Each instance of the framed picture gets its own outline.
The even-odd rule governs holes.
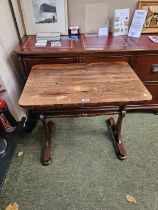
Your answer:
[[[27,36],[28,35],[33,35],[40,32],[59,32],[64,35],[68,34],[67,10],[67,0],[20,0],[21,7],[25,28]]]
[[[147,16],[144,24],[142,33],[154,33],[158,32],[158,1],[156,0],[140,0],[138,3],[138,9],[145,10],[147,10]]]

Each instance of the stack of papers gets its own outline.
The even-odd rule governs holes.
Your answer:
[[[41,40],[54,41],[60,41],[60,33],[52,33],[54,32],[50,33],[46,33],[42,32],[44,33],[37,33],[36,38],[37,41]]]
[[[36,47],[46,47],[47,43],[47,40],[38,40],[35,44]]]

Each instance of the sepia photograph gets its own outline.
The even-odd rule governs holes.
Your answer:
[[[67,35],[68,33],[68,28],[67,7],[67,0],[20,0],[22,13],[23,18],[26,32],[27,35],[32,35],[43,32],[58,32],[62,34],[63,35]]]
[[[138,9],[145,10],[147,10],[147,14],[145,22],[143,27],[143,31],[141,32],[146,33],[154,33],[158,32],[158,1],[149,1],[145,0],[143,1],[139,1]]]
[[[56,0],[32,0],[34,14],[35,22],[36,24],[43,23],[56,23],[57,21],[57,13],[56,4]]]

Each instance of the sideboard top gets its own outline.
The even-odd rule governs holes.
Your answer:
[[[68,40],[66,36],[62,36],[61,39],[61,47],[51,47],[50,42],[48,42],[47,46],[44,48],[39,48],[35,47],[36,40],[36,36],[25,36],[22,41],[22,44],[18,44],[18,45],[15,49],[15,53],[19,55],[32,54],[50,54],[55,53],[53,54],[72,53],[83,54],[88,52],[89,53],[99,52],[108,53],[114,52],[119,53],[124,52],[143,51],[149,51],[153,52],[158,51],[158,43],[154,43],[148,38],[148,34],[143,34],[140,38],[136,38],[125,36],[115,36],[109,35],[108,37],[104,36],[92,35],[80,35],[80,39],[78,40]]]

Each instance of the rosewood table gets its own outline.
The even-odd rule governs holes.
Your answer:
[[[118,105],[120,110],[116,112],[119,114],[117,122],[116,123],[112,117],[106,121],[111,129],[114,138],[118,156],[122,160],[126,158],[126,152],[122,142],[121,131],[122,123],[126,110],[126,105],[144,103],[152,99],[151,95],[127,62],[117,62],[111,63],[73,64],[53,64],[37,65],[33,67],[31,71],[19,101],[19,104],[23,107],[34,112],[38,118],[42,120],[45,132],[45,144],[42,163],[47,166],[51,161],[51,136],[52,122],[48,120],[48,118],[55,117],[63,117],[68,116],[70,117],[103,115],[104,114],[116,114],[104,110],[105,105]],[[96,109],[94,112],[94,106]]]

